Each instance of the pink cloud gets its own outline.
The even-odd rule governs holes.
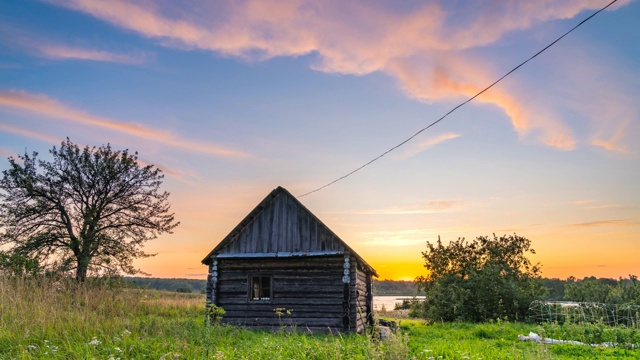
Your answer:
[[[144,56],[140,55],[121,54],[92,49],[73,47],[62,45],[46,44],[48,45],[38,44],[32,45],[45,57],[56,59],[72,59],[85,60],[131,64],[140,64],[144,62]]]
[[[144,63],[146,56],[141,53],[119,53],[91,48],[61,44],[51,39],[47,39],[47,36],[39,35],[26,31],[18,27],[6,24],[0,24],[0,31],[10,35],[1,40],[2,42],[11,47],[24,49],[33,54],[40,57],[59,60],[65,60],[69,59],[119,63],[128,64],[140,64]]]
[[[604,5],[601,0],[529,1],[495,2],[490,1],[466,2],[464,10],[448,1],[432,1],[424,3],[351,1],[257,0],[230,2],[194,1],[188,7],[172,2],[161,3],[145,1],[49,0],[54,4],[86,13],[117,26],[156,40],[167,46],[208,50],[222,55],[257,61],[279,56],[299,56],[313,54],[312,68],[322,72],[362,75],[374,72],[382,72],[398,80],[400,86],[409,96],[425,101],[455,100],[470,97],[501,75],[493,66],[495,61],[484,60],[476,54],[471,62],[469,52],[495,43],[511,32],[525,30],[549,21],[572,18],[583,11],[597,9]],[[549,146],[565,150],[575,149],[578,141],[568,121],[559,114],[553,101],[540,94],[531,98],[532,89],[512,81],[509,89],[500,85],[477,100],[503,108],[521,139],[532,139]],[[616,151],[622,150],[615,135],[598,134],[590,142],[595,145]],[[620,1],[616,7],[627,5],[628,1]]]
[[[40,140],[48,143],[57,144],[60,142],[60,139],[43,133],[14,126],[4,123],[0,123],[0,131],[12,133],[18,135],[29,138]]]
[[[460,137],[460,134],[450,133],[446,133],[435,137],[428,138],[419,142],[414,145],[410,147],[405,151],[397,158],[404,159],[412,157],[436,145],[446,141]]]
[[[42,94],[32,94],[16,91],[0,91],[0,107],[35,113],[48,117],[56,118],[91,126],[100,127],[144,139],[150,140],[178,148],[223,157],[239,158],[249,156],[246,153],[217,145],[198,142],[178,137],[167,131],[156,130],[139,124],[123,122],[103,117],[96,116],[63,104]]]

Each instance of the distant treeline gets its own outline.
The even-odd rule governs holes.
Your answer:
[[[614,289],[620,289],[626,284],[625,288],[637,284],[637,278],[625,279],[622,284],[619,280],[608,278],[585,277],[581,280],[571,277],[565,280],[554,278],[543,278],[542,281],[548,292],[546,300],[553,301],[567,300],[565,293],[568,285],[571,297],[578,297],[574,301],[585,301],[588,299],[581,299],[580,293],[586,291],[581,288],[588,289],[588,294],[601,294],[597,300],[601,302],[605,302],[615,295]],[[202,280],[170,278],[125,277],[124,280],[133,284],[137,287],[161,290],[184,292],[204,293],[206,288],[206,280]],[[373,279],[373,295],[377,296],[394,295],[411,296],[418,295],[416,283],[412,281],[379,280]]]
[[[374,279],[373,284],[372,291],[374,296],[399,295],[408,296],[412,296],[417,295],[417,286],[415,282],[411,281],[378,280]]]

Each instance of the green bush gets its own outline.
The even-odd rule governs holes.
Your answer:
[[[514,234],[510,236],[479,237],[471,242],[461,239],[444,246],[440,240],[435,244],[427,243],[427,251],[422,253],[429,274],[425,277],[419,277],[417,281],[420,289],[425,292],[426,300],[413,306],[410,312],[410,316],[426,318],[436,321],[466,321],[477,322],[493,320],[508,320],[521,321],[526,319],[529,306],[532,301],[545,298],[546,290],[542,285],[539,265],[532,265],[527,257],[527,253],[536,253],[530,246],[530,240]]]

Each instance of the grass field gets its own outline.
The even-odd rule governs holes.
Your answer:
[[[284,331],[278,332],[254,331],[228,326],[203,326],[204,300],[203,295],[129,289],[107,284],[86,284],[79,286],[73,282],[44,280],[10,280],[0,278],[0,359],[270,359],[538,359],[575,359],[640,358],[640,350],[619,347],[611,348],[570,345],[543,345],[518,341],[517,336],[532,331],[560,338],[564,335],[586,342],[596,338],[605,341],[613,339],[629,339],[636,342],[636,329],[617,330],[578,328],[514,323],[454,324],[427,324],[421,321],[402,319],[400,332],[392,341],[380,342],[361,335],[318,334]]]

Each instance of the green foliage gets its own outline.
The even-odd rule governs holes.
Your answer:
[[[527,257],[528,253],[535,253],[530,246],[530,240],[514,234],[510,236],[479,237],[469,242],[462,238],[451,242],[448,246],[444,246],[439,238],[436,244],[427,243],[427,251],[422,253],[429,275],[415,279],[420,289],[425,292],[426,300],[415,305],[411,310],[410,315],[440,321],[471,321],[475,322],[502,319],[513,320],[525,320],[530,302],[544,298],[547,290],[542,286],[539,265],[532,265]]]
[[[212,302],[207,302],[205,308],[205,320],[208,325],[217,325],[221,322],[222,318],[226,312],[224,309],[211,303]]]
[[[598,279],[594,277],[586,277],[582,280],[578,280],[572,277],[568,279],[565,288],[565,300],[581,302],[591,302],[615,304],[625,304],[640,305],[640,283],[636,275],[630,275],[628,279],[621,278],[617,281],[612,279]]]
[[[36,152],[9,159],[9,169],[3,171],[0,181],[0,226],[4,231],[0,236],[0,246],[9,246],[11,252],[35,261],[46,268],[75,272],[76,279],[83,282],[89,273],[102,274],[113,274],[121,271],[128,274],[140,272],[132,266],[133,259],[150,256],[141,250],[144,243],[163,233],[172,231],[178,224],[169,210],[168,193],[158,191],[164,175],[152,165],[142,166],[138,163],[137,153],[131,154],[127,151],[114,151],[110,145],[82,149],[67,138],[59,148],[54,147],[49,151],[52,161],[40,160]]]
[[[593,344],[597,345],[604,344],[614,345],[621,348],[634,348],[638,349],[640,345],[640,329],[623,326],[608,326],[602,323],[586,324],[585,323],[577,324],[568,322],[563,324],[553,323],[542,323],[537,327],[536,332],[543,337],[564,340],[572,340],[581,342],[587,344]]]
[[[548,289],[546,300],[551,301],[559,301],[565,299],[565,285],[568,281],[556,278],[543,278],[542,281],[543,286]]]
[[[0,274],[7,276],[17,277],[26,276],[35,276],[43,272],[43,270],[37,260],[25,256],[16,252],[6,252],[0,251]]]

